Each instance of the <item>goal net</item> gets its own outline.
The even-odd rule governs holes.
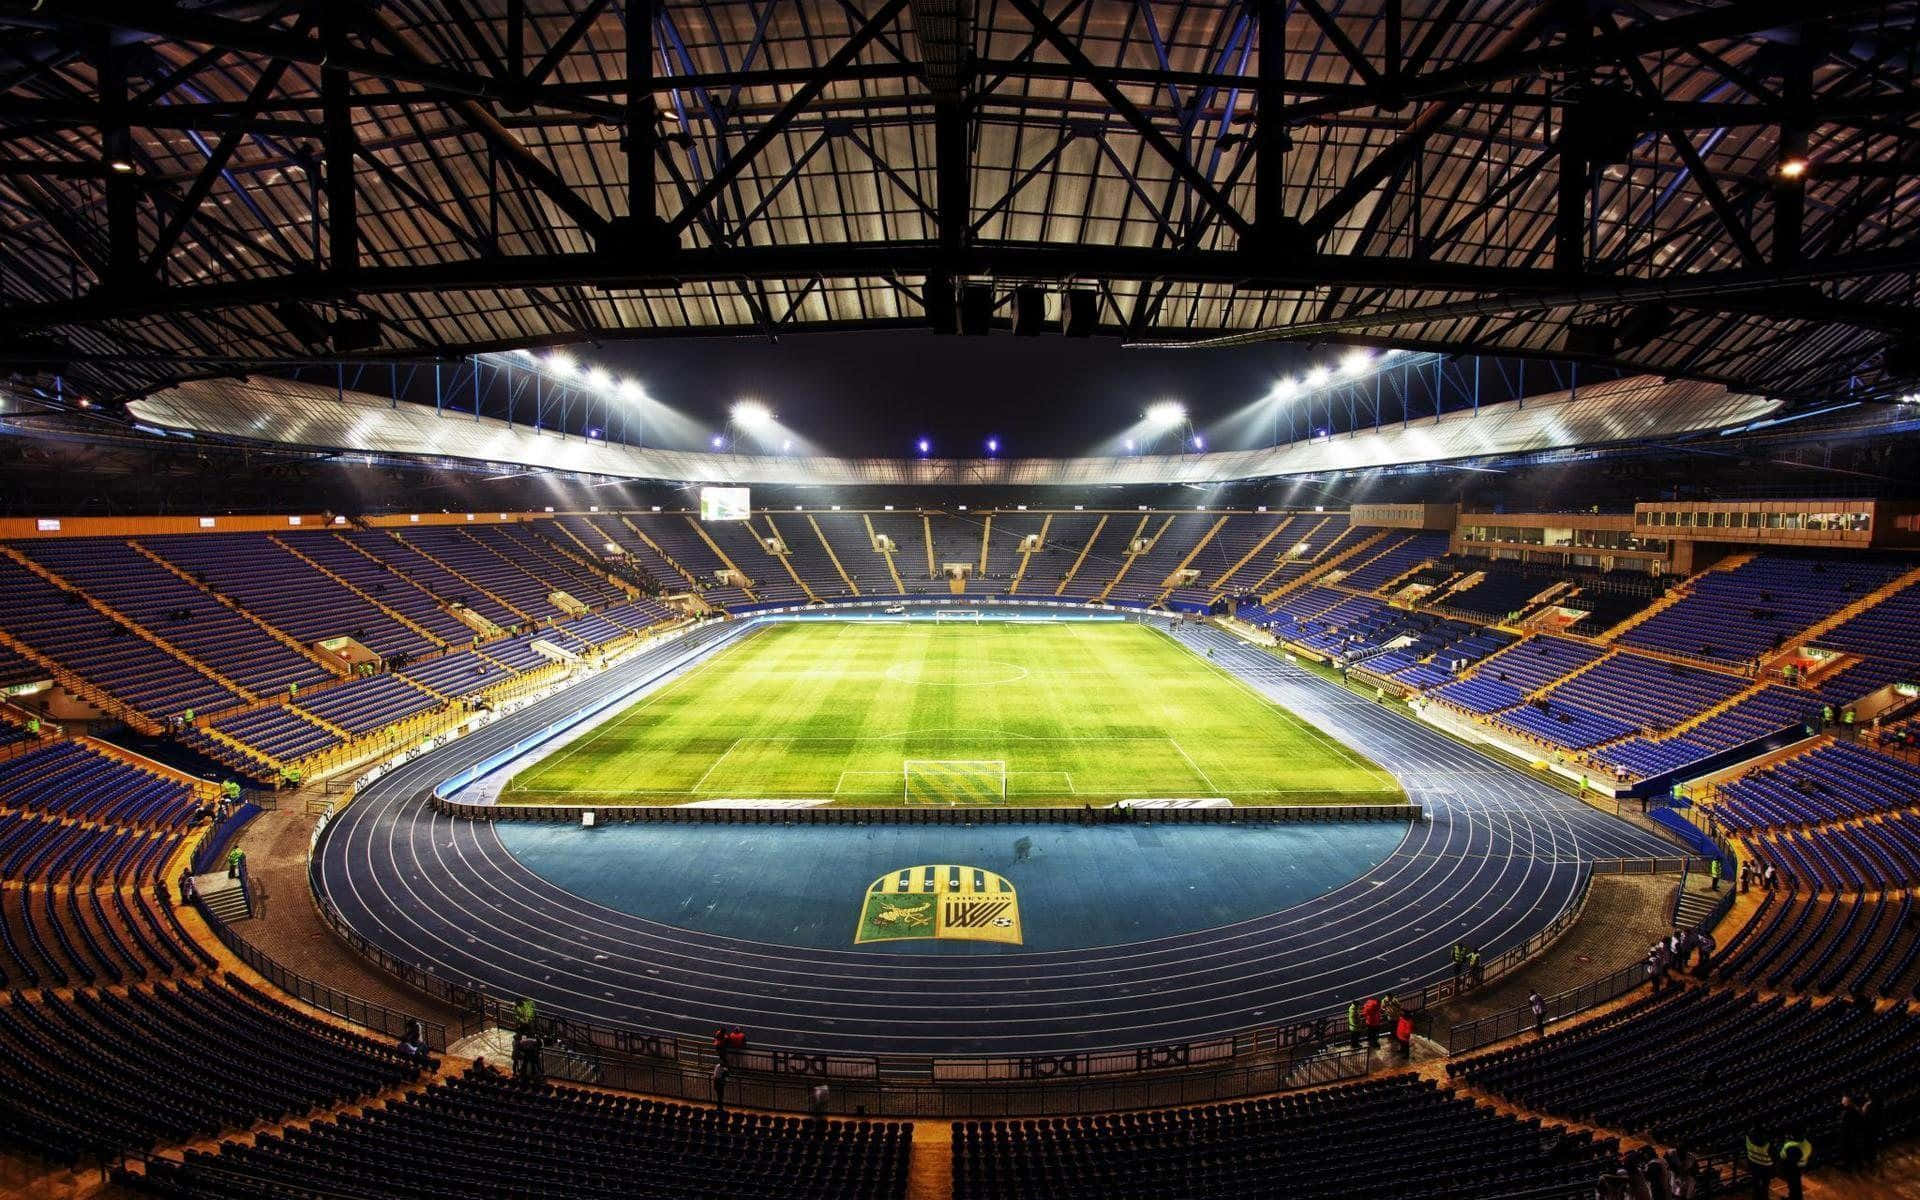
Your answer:
[[[903,800],[906,805],[994,805],[1007,803],[1007,772],[1004,760],[903,760]]]
[[[936,610],[935,615],[936,621],[969,621],[979,622],[982,617],[980,610],[969,609],[971,610]]]

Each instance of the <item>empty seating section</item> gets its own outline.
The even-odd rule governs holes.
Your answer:
[[[903,1123],[831,1121],[724,1112],[653,1100],[509,1080],[493,1070],[479,1068],[366,1112],[259,1137],[252,1146],[224,1143],[217,1155],[190,1150],[182,1164],[160,1164],[144,1178],[122,1178],[148,1194],[170,1197],[250,1197],[262,1194],[438,1197],[644,1197],[731,1200],[777,1196],[806,1200],[896,1200],[906,1195],[911,1128]]]
[[[1668,738],[1637,737],[1597,751],[1595,757],[1606,765],[1623,767],[1632,774],[1643,778],[1674,771],[1713,756],[1804,723],[1818,706],[1811,696],[1796,690],[1768,685],[1679,735]]]
[[[1191,513],[1167,518],[1156,515],[1150,519],[1146,536],[1152,536],[1159,530],[1157,538],[1147,552],[1137,557],[1128,567],[1125,575],[1107,596],[1110,601],[1152,602],[1166,591],[1165,581],[1222,517],[1214,513]]]
[[[521,554],[509,547],[500,552],[458,528],[407,530],[403,537],[411,544],[481,590],[494,597],[510,610],[508,618],[498,622],[504,625],[516,624],[525,618],[544,619],[561,611],[547,598],[555,588],[530,572],[530,566],[521,565]]]
[[[1528,693],[1545,687],[1557,679],[1599,658],[1606,651],[1583,643],[1549,636],[1534,636],[1481,664],[1472,675],[1438,688],[1431,694],[1436,698],[1471,712],[1483,714],[1504,711],[1520,703]]]
[[[1431,688],[1450,681],[1473,664],[1505,648],[1516,640],[1514,636],[1499,630],[1478,628],[1449,621],[1436,628],[1436,632],[1446,631],[1451,639],[1430,654],[1425,661],[1393,671],[1393,677],[1405,685],[1422,689]],[[1382,669],[1376,664],[1370,664],[1369,669]]]
[[[771,531],[776,533],[788,548],[787,562],[816,597],[822,600],[841,600],[853,595],[804,512],[787,514],[768,514],[762,519]]]
[[[1099,595],[1116,576],[1124,562],[1136,530],[1142,528],[1138,514],[1117,513],[1111,515],[1092,540],[1077,569],[1059,590],[1061,596],[1080,599],[1089,599]],[[1073,566],[1069,558],[1068,569]]]
[[[893,596],[899,592],[889,571],[885,555],[874,548],[873,538],[869,535],[866,520],[860,513],[813,513],[821,534],[825,536],[841,566],[854,581],[863,597]],[[810,529],[805,536],[813,536]]]
[[[1749,993],[1688,988],[1660,998],[1646,997],[1612,1014],[1537,1041],[1451,1065],[1448,1072],[1533,1110],[1647,1135],[1662,1145],[1685,1145],[1710,1154],[1736,1150],[1752,1125],[1804,1134],[1816,1146],[1838,1146],[1836,1097],[1844,1090],[1868,1087],[1885,1100],[1887,1129],[1895,1134],[1913,1122],[1914,1079],[1920,1078],[1920,1021],[1905,1003],[1876,1013],[1852,1003],[1757,997]]]
[[[981,516],[970,511],[936,511],[927,512],[927,529],[931,532],[936,571],[943,572],[947,563],[965,563],[977,569],[980,558],[983,520]]]
[[[710,603],[725,608],[748,603],[747,593],[734,586],[718,584],[716,574],[726,566],[693,526],[690,518],[680,514],[653,514],[634,518],[635,525],[657,544],[661,551],[693,576],[703,595]],[[739,569],[752,576],[752,567],[741,563]]]
[[[927,525],[918,511],[872,512],[869,517],[877,534],[887,536],[894,544],[893,561],[908,595],[935,595],[948,593],[947,580],[929,572]]]
[[[1775,990],[1886,997],[1908,1000],[1920,997],[1920,921],[1915,920],[1916,902],[1912,893],[1828,898],[1790,894],[1783,888],[1765,894],[1760,910],[1723,953],[1714,970],[1716,978]]]
[[[1288,586],[1349,550],[1354,545],[1375,533],[1375,529],[1349,526],[1343,513],[1323,517],[1302,530],[1304,537],[1282,550],[1286,560],[1262,582],[1251,585],[1263,594]],[[1282,537],[1291,537],[1293,531],[1289,529]]]
[[[617,515],[596,514],[592,516],[569,518],[587,525],[585,530],[575,529],[591,545],[601,545],[593,536],[599,534],[626,550],[632,563],[643,574],[651,577],[657,586],[669,594],[685,592],[690,585],[686,575],[664,556],[648,537],[641,536],[626,519]],[[654,518],[651,523],[658,524],[658,518]]]
[[[210,728],[280,762],[287,763],[341,744],[342,738],[286,706],[270,705],[227,717],[211,723]]]
[[[1287,513],[1235,513],[1186,565],[1197,572],[1193,582],[1184,588],[1175,588],[1166,599],[1187,605],[1206,605],[1228,588],[1212,586],[1269,535],[1291,517]],[[1276,534],[1272,541],[1267,541],[1265,552],[1248,559],[1248,568],[1260,563],[1260,574],[1265,574],[1279,551],[1280,535]]]
[[[467,650],[433,659],[398,672],[399,676],[446,696],[461,698],[476,694],[514,677],[513,672],[478,651]]]
[[[5,646],[0,646],[0,689],[47,679],[47,672],[33,661]]]
[[[1550,689],[1540,699],[1546,707],[1526,706],[1503,715],[1502,722],[1557,746],[1579,749],[1639,732],[1650,732],[1673,727],[1735,696],[1750,684],[1743,678],[1628,654],[1617,654],[1564,684]]]
[[[1913,634],[1920,626],[1920,584],[1914,584],[1900,590],[1814,639],[1815,646],[1864,656],[1866,660],[1822,682],[1819,690],[1824,701],[1843,705],[1891,683],[1920,682],[1920,639]]]
[[[1759,860],[1773,865],[1789,887],[1826,891],[1865,891],[1920,886],[1920,814],[1903,810],[1850,825],[1831,825],[1807,830],[1791,829],[1773,833],[1747,835],[1747,846]]]
[[[1324,516],[1317,514],[1266,514],[1256,518],[1252,526],[1234,534],[1235,538],[1244,537],[1237,552],[1228,554],[1228,547],[1222,546],[1223,565],[1211,574],[1204,573],[1195,592],[1204,591],[1205,595],[1191,593],[1180,597],[1202,603],[1216,594],[1232,597],[1252,594],[1261,581],[1274,572],[1279,560],[1297,546],[1304,535],[1322,523]],[[1269,519],[1277,521],[1278,529],[1260,523]]]
[[[1363,555],[1364,561],[1356,565],[1339,581],[1341,586],[1357,591],[1374,591],[1406,574],[1423,563],[1444,554],[1450,535],[1433,532],[1414,532],[1401,535],[1393,535]]]
[[[724,521],[702,522],[702,528],[719,548],[752,582],[752,589],[761,604],[804,604],[807,600],[806,593],[778,556],[768,551],[763,540],[771,535],[769,527],[762,514],[749,521]]]
[[[466,643],[475,631],[447,612],[431,590],[402,572],[389,562],[370,557],[344,537],[330,532],[277,535],[295,551],[368,596],[376,604],[392,611],[424,630],[442,645]]]
[[[225,980],[203,979],[132,986],[125,993],[83,989],[67,997],[49,991],[0,1006],[0,1109],[0,1138],[53,1160],[69,1162],[210,1136],[226,1128],[244,1128],[262,1120],[283,1120],[345,1101],[359,1099],[418,1077],[423,1066],[365,1037],[343,1032],[274,1001],[229,974]]]
[[[1524,610],[1532,600],[1553,585],[1553,578],[1510,569],[1489,562],[1470,560],[1454,560],[1451,564],[1466,576],[1467,581],[1429,598],[1428,602],[1491,622],[1505,621]]]
[[[470,537],[529,573],[552,590],[564,591],[581,603],[595,607],[627,599],[627,593],[602,574],[574,557],[579,551],[560,534],[543,530],[541,521],[479,527],[468,531]]]
[[[196,807],[189,788],[177,780],[142,768],[94,750],[76,741],[49,741],[24,754],[0,760],[0,806],[26,812],[105,824],[171,828],[184,825]]]
[[[439,698],[396,675],[377,675],[299,697],[294,705],[302,712],[344,729],[358,737],[443,703]]]
[[[520,617],[485,593],[482,589],[453,573],[404,540],[386,531],[345,531],[337,535],[388,566],[442,604],[458,604],[504,628],[519,622]],[[471,640],[476,634],[470,627],[450,617],[465,632],[448,640],[456,642]]]
[[[51,540],[27,544],[21,549],[74,586],[96,598],[221,675],[260,697],[285,691],[290,684],[311,685],[332,677],[321,665],[279,641],[217,599],[220,588],[212,584],[214,594],[190,584],[124,542],[113,538]]]
[[[1100,519],[1100,515],[1081,512],[1067,513],[1054,513],[1048,526],[1047,537],[1031,555],[1018,586],[1018,595],[1030,597],[1043,597],[1053,595],[1091,537]]]
[[[1920,804],[1920,767],[1848,742],[1834,740],[1723,785],[1713,802],[1713,813],[1722,824],[1736,831],[1837,821]]]
[[[310,566],[269,537],[247,534],[149,538],[141,544],[200,579],[304,645],[339,636],[352,637],[383,658],[396,652],[414,656],[435,649],[434,643],[391,617],[374,604]]]
[[[87,606],[79,595],[61,590],[25,567],[7,559],[0,559],[0,592],[8,598],[4,629],[10,636],[141,713],[153,718],[173,717],[189,709],[211,711],[242,703],[244,698],[159,647],[139,637]]]
[[[1189,1200],[1230,1200],[1259,1195],[1283,1195],[1292,1200],[1385,1196],[1407,1199],[1504,1195],[1538,1187],[1587,1183],[1615,1163],[1617,1143],[1505,1115],[1426,1081],[1403,1076],[1318,1091],[1193,1109],[1085,1117],[955,1123],[952,1135],[955,1200],[1066,1200],[1177,1196]]]
[[[981,591],[1005,595],[1015,572],[1019,569],[1021,557],[1019,547],[1027,536],[1039,533],[1045,520],[1042,514],[1012,510],[994,512],[990,529],[987,534],[986,585]]]
[[[1731,569],[1706,571],[1689,581],[1685,597],[1620,635],[1623,643],[1728,663],[1747,663],[1789,645],[1793,638],[1842,608],[1889,582],[1911,565],[1895,560],[1860,558],[1821,558],[1764,554]]]

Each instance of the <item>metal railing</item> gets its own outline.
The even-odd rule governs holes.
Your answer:
[[[1019,825],[1032,824],[1249,824],[1342,821],[1421,821],[1425,812],[1420,804],[1342,805],[1285,805],[1203,808],[1147,807],[1050,807],[1007,805],[952,807],[862,807],[756,808],[741,806],[694,808],[683,805],[554,805],[478,804],[446,799],[425,788],[417,798],[442,814],[476,820],[577,821],[583,812],[593,812],[596,822],[699,824],[854,824]]]
[[[373,1031],[397,1038],[406,1033],[410,1023],[418,1021],[429,1049],[440,1052],[447,1050],[447,1027],[442,1023],[423,1019],[353,995],[302,975],[285,966],[241,937],[223,920],[201,905],[199,911],[221,943],[238,958],[280,990],[305,1003]]]
[[[1561,1020],[1618,998],[1646,981],[1648,977],[1645,960],[1636,960],[1602,977],[1545,998],[1549,1023]],[[1518,1034],[1533,1026],[1534,1018],[1530,1006],[1523,1005],[1474,1020],[1453,1025],[1448,1032],[1447,1048],[1450,1055],[1468,1052]],[[1735,899],[1735,890],[1729,887],[1696,928],[1707,931],[1713,929],[1730,909]],[[1681,860],[1648,860],[1678,862],[1690,869],[1703,860],[1685,859]]]

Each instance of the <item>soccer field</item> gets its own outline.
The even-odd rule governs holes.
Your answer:
[[[721,799],[809,798],[848,804],[903,803],[906,760],[967,760],[1003,765],[1010,804],[1080,804],[1144,798],[1227,798],[1238,804],[1399,802],[1404,794],[1389,775],[1158,631],[1132,623],[887,623],[849,621],[778,624],[751,635],[516,775],[501,792],[502,803],[554,804],[667,803]]]

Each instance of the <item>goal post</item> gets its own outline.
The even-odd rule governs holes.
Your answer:
[[[1007,803],[1007,773],[1005,760],[935,760],[903,759],[903,801],[907,806],[924,805],[1003,805]]]
[[[936,621],[968,621],[979,622],[982,618],[982,612],[976,609],[954,610],[943,610],[936,610],[934,616]]]

